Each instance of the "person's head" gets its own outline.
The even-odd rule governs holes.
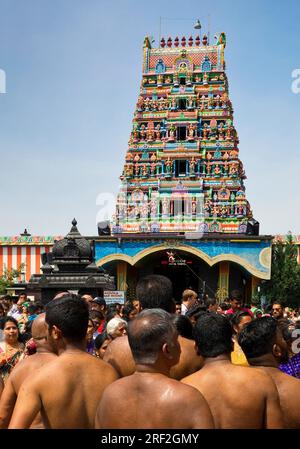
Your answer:
[[[86,338],[87,342],[91,342],[93,339],[93,335],[95,331],[95,326],[92,319],[89,316],[87,330],[86,334]]]
[[[192,306],[192,307],[188,309],[185,315],[190,321],[193,326],[195,325],[199,317],[204,313],[206,313],[206,306],[203,304],[197,304],[197,303]]]
[[[47,326],[45,320],[45,313],[43,313],[39,315],[31,322],[27,322],[29,323],[33,323],[31,325],[31,333],[32,339],[34,342],[36,346],[36,348],[38,352],[43,349],[50,351],[52,349],[48,342],[47,335]]]
[[[46,307],[46,315],[45,320],[48,327],[48,338],[53,348],[58,352],[66,348],[66,344],[71,343],[75,345],[84,344],[88,325],[88,307],[85,301],[81,297],[70,294],[69,296],[60,298],[49,302]]]
[[[19,332],[18,323],[16,319],[10,316],[7,316],[1,319],[1,325],[3,332],[4,341],[9,344],[16,344],[18,340],[20,335]]]
[[[27,314],[29,314],[29,310],[30,304],[28,301],[25,301],[22,305],[22,313]]]
[[[1,303],[0,306],[0,318],[5,316],[5,309]]]
[[[100,358],[103,359],[107,347],[112,340],[111,339],[107,334],[108,333],[104,332],[103,333],[98,335],[95,340],[94,347],[95,355]]]
[[[24,293],[20,294],[18,296],[17,304],[16,302],[19,312],[22,312],[23,305],[26,301],[27,299],[27,295]]]
[[[144,310],[138,315],[136,319],[130,322],[128,328],[128,339],[132,354],[136,364],[154,365],[161,362],[167,369],[178,363],[180,356],[180,346],[178,342],[178,333],[175,326],[172,321],[172,315],[161,309],[154,308]]]
[[[135,319],[138,313],[138,310],[136,309],[131,301],[127,301],[124,306],[122,316],[127,322],[133,319]]]
[[[36,315],[40,312],[41,308],[40,310],[40,305],[36,303],[30,303],[28,306],[28,314],[31,315]]]
[[[147,309],[160,308],[170,313],[174,313],[175,309],[175,302],[173,298],[173,293],[172,284],[170,280],[166,277],[161,275],[149,275],[139,280],[136,289],[136,295],[139,301],[142,310]]]
[[[102,313],[105,314],[107,306],[106,303],[105,299],[101,297],[96,297],[91,301],[89,303],[90,309],[93,310],[97,310]]]
[[[204,299],[204,304],[206,307],[207,311],[212,312],[217,312],[218,306],[216,299],[216,298],[211,297],[207,297],[205,298]]]
[[[132,302],[135,308],[136,308],[139,314],[140,311],[140,301],[137,299],[133,299]]]
[[[286,363],[288,359],[288,348],[277,322],[274,318],[265,316],[267,317],[258,318],[249,323],[241,332],[238,338],[238,341],[250,364],[253,359],[257,359],[266,356],[272,356],[278,363]]]
[[[100,312],[96,310],[90,310],[89,313],[89,317],[93,322],[95,329],[95,331],[102,325],[104,318],[103,314]]]
[[[197,293],[194,291],[190,289],[187,289],[183,291],[182,297],[182,301],[186,306],[188,309],[192,307],[196,304],[198,297]]]
[[[242,293],[238,290],[233,290],[230,294],[230,301],[231,307],[234,312],[234,313],[240,309],[242,305],[242,299],[243,301]]]
[[[26,301],[27,301],[27,295],[26,293],[22,293],[18,295],[18,302],[23,303]]]
[[[107,335],[112,339],[122,336],[127,334],[127,322],[121,318],[119,317],[115,317],[108,322],[106,328]]]
[[[187,316],[185,315],[181,315],[176,314],[172,315],[172,320],[177,330],[179,335],[185,338],[193,340],[193,326],[191,322]]]
[[[246,311],[238,311],[233,315],[231,319],[231,323],[233,327],[233,329],[236,334],[240,334],[240,333],[245,326],[250,322],[252,321],[252,317],[250,313]]]
[[[181,302],[176,302],[175,307],[175,314],[180,315],[181,315]]]
[[[81,296],[84,301],[90,306],[92,301],[93,301],[93,296],[90,294],[84,294]]]
[[[217,309],[217,313],[219,314],[223,314],[224,315],[226,311],[227,310],[229,309],[229,305],[225,302],[223,302],[219,304]]]
[[[70,292],[66,290],[67,291],[61,291],[57,292],[53,298],[53,300],[59,299],[65,297],[69,297],[71,293]]]
[[[232,335],[232,328],[228,318],[222,315],[206,312],[199,317],[194,328],[194,336],[198,354],[206,358],[214,358],[220,355],[227,355],[229,356],[233,348]]]
[[[284,313],[284,309],[282,304],[279,302],[274,302],[272,305],[272,315],[275,319],[279,319],[283,318]]]

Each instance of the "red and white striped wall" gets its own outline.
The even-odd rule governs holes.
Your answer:
[[[32,274],[41,274],[41,253],[50,252],[53,246],[55,240],[61,239],[63,237],[34,237],[25,241],[19,238],[17,243],[15,237],[7,238],[9,237],[1,238],[0,236],[0,277],[6,270],[19,269],[20,265],[24,264],[23,274],[18,280],[29,281]]]

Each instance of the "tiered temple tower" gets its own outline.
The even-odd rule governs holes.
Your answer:
[[[207,36],[191,38],[161,39],[160,48],[152,48],[149,37],[145,37],[143,53],[143,76],[133,121],[133,125],[123,172],[121,177],[122,185],[118,197],[116,214],[112,228],[112,234],[172,232],[199,232],[203,234],[213,233],[246,234],[248,220],[253,216],[245,196],[244,178],[246,178],[242,163],[239,158],[238,136],[233,123],[233,109],[229,97],[228,82],[225,70],[224,51],[226,44],[225,33],[220,33],[214,46],[209,44]]]

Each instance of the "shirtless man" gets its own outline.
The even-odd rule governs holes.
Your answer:
[[[175,302],[173,298],[172,284],[170,280],[164,276],[156,275],[149,275],[138,282],[136,289],[136,296],[140,302],[140,309],[147,309],[160,308],[170,313],[175,313]],[[120,377],[128,376],[134,373],[135,369],[135,365],[128,341],[128,336],[123,336],[112,341],[108,347],[103,360],[111,364],[116,370]],[[177,364],[171,368],[170,374],[172,378],[179,380],[184,377],[200,369],[203,363],[202,358],[197,356],[193,348],[194,342],[183,337],[177,337],[181,347],[181,353],[180,358]]]
[[[270,376],[260,370],[231,364],[230,355],[233,347],[232,338],[232,330],[229,320],[224,316],[207,312],[200,316],[194,329],[196,349],[204,358],[204,367],[199,371],[183,379],[182,382],[195,387],[202,393],[209,405],[214,419],[215,427],[223,429],[283,428],[283,419],[276,387]]]
[[[45,322],[45,314],[43,313],[38,316],[32,323],[32,337],[36,345],[36,353],[19,362],[12,371],[8,379],[0,401],[0,428],[7,428],[10,421],[20,388],[25,379],[31,377],[35,371],[51,361],[57,358],[47,341],[47,330]],[[43,426],[40,414],[38,414],[32,423],[31,428],[43,428]]]
[[[45,427],[57,429],[93,428],[94,424],[96,409],[105,388],[118,377],[114,369],[109,365],[85,352],[86,348],[86,336],[88,321],[88,307],[84,300],[74,295],[50,301],[46,307],[46,313],[47,335],[48,341],[58,355],[56,359],[46,365],[24,382],[21,386],[9,428],[28,428],[39,411]]]
[[[300,380],[281,372],[278,367],[280,363],[286,363],[288,356],[288,348],[281,331],[280,326],[277,321],[270,317],[265,317],[254,320],[246,326],[240,335],[238,341],[244,352],[250,365],[256,367],[270,375],[274,381],[277,387],[286,428],[300,428]]]
[[[97,410],[95,424],[96,428],[147,429],[186,429],[213,428],[213,419],[207,403],[201,394],[191,387],[184,385],[169,377],[170,368],[179,361],[180,347],[178,341],[178,333],[172,321],[171,315],[162,309],[148,309],[140,313],[135,320],[129,321],[128,334],[128,340],[135,362],[135,373],[129,376],[118,380],[106,389]],[[179,413],[182,409],[185,413]]]

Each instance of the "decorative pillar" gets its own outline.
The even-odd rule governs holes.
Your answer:
[[[121,291],[126,291],[127,289],[127,263],[123,261],[117,261],[117,289]]]
[[[260,279],[254,276],[252,276],[251,283],[251,298],[255,297],[256,295],[257,297],[257,287],[258,287],[260,283]]]
[[[225,261],[221,262],[220,261],[219,270],[219,275],[218,288],[224,290],[224,294],[226,291],[226,296],[228,296],[229,286],[229,268],[230,266],[229,262]]]

